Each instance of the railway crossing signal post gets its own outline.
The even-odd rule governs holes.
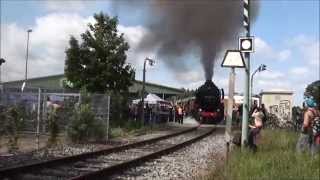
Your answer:
[[[239,50],[227,50],[227,51],[222,62],[222,67],[227,67],[231,68],[231,70],[229,78],[229,91],[228,95],[227,114],[226,129],[225,133],[226,145],[227,149],[226,154],[226,159],[228,159],[229,146],[230,144],[231,138],[232,118],[232,114],[234,102],[234,98],[235,80],[235,68],[244,68],[245,66],[244,60],[242,54]]]
[[[245,71],[245,83],[244,96],[243,107],[242,126],[242,130],[241,141],[242,147],[244,146],[247,141],[248,136],[248,129],[249,109],[250,109],[249,104],[249,100],[250,80],[250,52],[246,51],[245,53],[244,51],[246,61],[245,62],[246,66]],[[243,24],[245,29],[246,35],[246,37],[250,38],[250,0],[243,0],[244,11],[243,18]],[[243,47],[243,49],[252,49],[253,46],[249,47],[249,41],[242,40],[243,43],[239,43],[240,47],[240,51]]]

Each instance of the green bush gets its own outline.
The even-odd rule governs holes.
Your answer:
[[[59,118],[58,113],[59,109],[56,109],[52,107],[49,111],[48,118],[48,127],[49,133],[48,146],[51,146],[56,145],[57,141],[57,139],[59,132],[58,120]]]
[[[145,134],[149,132],[156,130],[154,129],[159,129],[163,128],[163,125],[146,126],[141,123],[143,122],[130,120],[126,122],[121,126],[113,127],[111,127],[110,132],[110,138],[130,136],[135,135],[133,136]]]
[[[70,140],[77,143],[91,141],[104,141],[106,136],[106,125],[102,120],[98,119],[96,119],[94,113],[93,113],[89,104],[83,104],[78,108],[76,109],[71,118],[70,124],[68,126],[67,130],[67,134]]]
[[[294,125],[294,130],[296,131],[300,131],[301,129],[301,128],[303,121],[303,114],[304,110],[298,106],[294,106],[292,109],[292,121]]]
[[[4,125],[6,121],[6,111],[5,107],[1,106],[0,107],[0,125],[1,123],[0,130],[0,140],[2,136],[5,135],[5,127]]]
[[[0,130],[1,135],[7,135],[9,139],[8,141],[9,149],[10,152],[13,152],[19,149],[18,148],[19,131],[22,129],[24,120],[22,110],[17,106],[13,106],[6,109],[3,109],[0,116],[1,122],[1,126],[2,128]]]
[[[116,128],[112,128],[110,134],[110,138],[118,137],[122,137],[125,136],[125,132],[123,128],[118,127]]]

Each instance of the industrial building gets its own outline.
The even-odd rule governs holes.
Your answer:
[[[55,75],[47,76],[43,77],[31,78],[27,80],[27,87],[50,89],[60,91],[66,90],[67,89],[63,86],[67,81],[66,76],[65,78],[64,74],[58,74],[60,75]],[[146,82],[145,85],[145,89],[147,93],[151,93],[155,94],[164,99],[168,98],[169,97],[178,95],[184,92],[183,91],[182,89],[175,88],[157,84]],[[135,96],[139,96],[140,92],[142,88],[142,81],[135,80],[131,86],[129,88],[129,92],[133,97]],[[24,80],[19,80],[15,81],[3,82],[3,88],[8,88],[12,87],[21,88],[22,84],[23,84]]]

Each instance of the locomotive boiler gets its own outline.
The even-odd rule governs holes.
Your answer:
[[[224,93],[223,89],[220,90],[211,80],[207,80],[204,84],[197,89],[195,93],[195,98],[194,107],[197,112],[198,110],[198,115],[197,120],[201,123],[212,124],[216,124],[220,122],[224,119],[224,105],[223,101],[224,97]]]

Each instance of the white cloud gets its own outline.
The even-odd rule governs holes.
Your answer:
[[[30,36],[28,70],[28,77],[34,77],[62,73],[64,69],[65,49],[67,48],[70,35],[73,35],[79,39],[81,33],[85,30],[87,23],[92,21],[91,17],[86,18],[73,14],[58,14],[54,13],[36,19],[36,24],[30,28],[34,31],[30,33]],[[3,56],[7,61],[3,67],[3,79],[6,81],[20,79],[24,79],[25,67],[25,60],[27,36],[26,29],[15,24],[6,24],[2,26],[2,31],[4,35],[1,40],[4,45],[2,48]]]
[[[269,44],[262,39],[258,37],[256,38],[255,39],[255,52],[253,55],[258,59],[271,60],[284,61],[288,60],[291,56],[291,50],[287,49],[281,50],[276,50],[272,48]]]
[[[292,68],[289,72],[290,73],[293,75],[299,76],[304,75],[308,72],[308,68],[306,67],[296,67]]]
[[[193,89],[194,90],[201,86],[204,82],[205,81],[196,81],[198,82],[194,82],[186,84],[184,87],[188,89]]]
[[[203,72],[191,71],[192,72],[180,73],[176,73],[177,77],[178,76],[177,80],[184,86],[180,86],[188,89],[192,89],[194,90],[198,88],[205,83],[205,81],[203,77]],[[222,74],[218,75],[220,76],[215,76],[212,80],[219,89],[224,89],[225,93],[228,92],[228,77],[226,77]]]
[[[176,73],[176,77],[179,81],[184,83],[186,82],[191,83],[198,82],[202,80],[203,80],[203,76],[202,72],[196,71],[188,71],[184,72]]]
[[[253,90],[255,94],[260,93],[260,91],[279,90],[292,90],[292,83],[289,79],[286,73],[284,72],[266,70],[259,73],[254,77],[253,86]]]
[[[280,51],[278,55],[279,56],[279,60],[282,61],[284,61],[288,59],[291,55],[291,51],[287,49],[286,50]]]
[[[45,1],[46,5],[46,8],[50,11],[81,11],[85,9],[88,4],[89,1],[79,0],[47,0]],[[90,0],[90,3],[95,2],[92,0]]]
[[[156,56],[156,51],[144,51],[138,50],[138,46],[140,43],[142,39],[149,31],[145,28],[141,26],[126,26],[120,25],[119,24],[118,29],[120,33],[124,33],[124,37],[127,42],[128,42],[130,47],[128,53],[127,52],[128,59],[127,59],[129,63],[133,64],[136,68],[140,68],[140,70],[143,66],[144,58],[148,57],[152,59],[157,59]],[[151,68],[148,65],[147,68]],[[158,63],[159,61],[155,62]]]
[[[320,54],[319,51],[320,48],[319,41],[314,41],[309,43],[304,46],[302,46],[300,47],[303,55],[304,57],[304,59],[306,59],[310,65],[314,66],[319,67],[320,56],[318,55]]]
[[[33,27],[29,27],[34,31],[30,33],[29,59],[28,66],[28,78],[63,73],[65,61],[65,51],[69,44],[68,43],[71,35],[75,36],[81,42],[80,34],[84,32],[87,28],[88,22],[93,23],[94,19],[92,16],[88,17],[83,17],[76,14],[58,13],[52,13],[45,16],[37,18]],[[2,56],[8,61],[3,65],[2,72],[2,79],[5,81],[15,80],[24,78],[27,34],[26,29],[13,23],[11,24],[6,24],[1,26],[3,34],[2,43]],[[119,32],[126,34],[123,36],[129,42],[130,48],[127,54],[128,58],[127,61],[137,68],[142,68],[144,59],[147,57],[155,58],[155,52],[137,52],[137,47],[142,38],[148,31],[141,26],[133,26],[129,27],[121,25],[118,26]]]
[[[222,88],[226,89],[228,86],[229,81],[228,77],[224,77],[223,76],[216,78],[213,79],[213,80],[218,87],[219,85],[221,89]],[[237,83],[236,81],[236,85],[237,87]]]
[[[307,62],[309,65],[319,67],[320,63],[319,64],[320,58],[320,46],[319,39],[309,37],[305,35],[299,35],[297,36],[288,42],[288,44],[299,51],[303,56],[303,62]]]
[[[273,71],[265,70],[267,71],[263,71],[256,75],[258,79],[271,80],[278,80],[285,77],[285,74],[283,72]]]
[[[283,81],[279,80],[277,81],[269,79],[259,79],[255,82],[257,83],[257,87],[256,89],[270,90],[288,90],[292,89],[291,83],[288,81]]]
[[[143,37],[148,33],[147,29],[141,26],[127,26],[119,25],[118,28],[119,32],[124,34],[125,39],[127,40],[131,47],[137,47]]]

